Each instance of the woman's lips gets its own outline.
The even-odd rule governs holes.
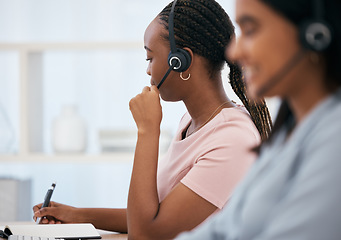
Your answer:
[[[252,67],[248,66],[249,67],[244,66],[246,67],[243,67],[243,74],[246,82],[249,82],[253,80],[257,74],[258,73],[258,69],[256,67]]]

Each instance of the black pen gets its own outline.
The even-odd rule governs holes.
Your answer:
[[[50,202],[50,200],[51,198],[56,185],[55,181],[48,190],[45,196],[43,204],[41,208],[48,207]],[[38,217],[36,220],[36,223],[40,224],[38,223],[40,223],[40,219]]]

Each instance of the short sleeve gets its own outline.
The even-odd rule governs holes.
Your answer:
[[[254,132],[251,120],[247,119],[235,119],[235,121],[228,121],[218,124],[205,140],[204,149],[202,149],[203,154],[197,159],[191,169],[183,178],[181,182],[197,194],[211,203],[221,209],[228,200],[234,188],[243,177],[253,162],[256,156],[252,151],[252,148],[257,145],[259,140]]]

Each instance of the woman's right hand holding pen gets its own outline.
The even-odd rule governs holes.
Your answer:
[[[33,217],[33,218],[35,222],[37,218],[41,218],[41,222],[39,223],[46,224],[51,224],[68,223],[72,223],[77,221],[74,219],[77,215],[75,212],[77,208],[62,204],[51,201],[49,205],[49,207],[42,208],[42,203],[38,204],[33,207],[34,216]]]
[[[42,208],[42,203],[35,205],[33,208],[34,215],[33,218],[36,222],[37,217],[41,218],[41,224],[53,224],[76,223],[91,223],[97,228],[111,231],[122,232],[127,232],[126,209],[100,208],[78,208],[66,205],[51,201],[49,207]]]

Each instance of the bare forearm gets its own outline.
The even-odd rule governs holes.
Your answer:
[[[153,133],[143,133],[139,132],[138,139],[135,152],[135,156],[132,175],[129,192],[128,203],[128,218],[129,234],[139,233],[141,231],[147,231],[158,213],[159,203],[156,181],[158,153],[159,137],[159,132],[157,131]]]
[[[96,228],[106,230],[120,232],[127,232],[127,218],[126,209],[120,209],[98,208],[77,208],[75,215],[75,221],[80,223],[89,222],[93,224]]]

